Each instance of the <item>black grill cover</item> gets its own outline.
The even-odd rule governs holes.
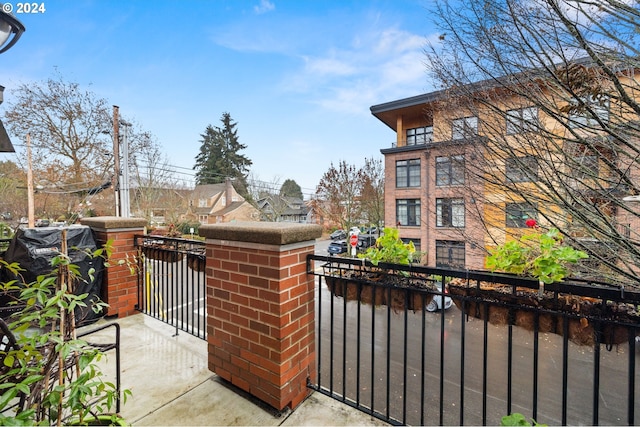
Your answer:
[[[37,276],[50,273],[53,269],[50,261],[61,251],[62,230],[67,229],[67,248],[71,263],[77,265],[82,279],[76,282],[75,295],[88,293],[85,302],[88,307],[78,307],[75,312],[77,325],[92,323],[102,316],[102,313],[95,314],[92,308],[92,302],[100,299],[104,265],[104,261],[102,257],[92,258],[89,254],[97,249],[92,230],[87,226],[73,225],[66,227],[53,227],[19,228],[3,258],[9,263],[16,262],[26,271],[21,272],[21,277],[17,278],[21,282],[30,283],[36,280]],[[6,270],[3,279],[9,281],[17,277],[8,277]],[[92,268],[96,271],[90,277],[89,272]]]

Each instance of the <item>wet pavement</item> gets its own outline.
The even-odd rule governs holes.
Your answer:
[[[273,426],[324,425],[388,425],[383,422],[322,394],[315,392],[294,410],[277,411],[226,382],[207,369],[207,342],[181,331],[177,336],[175,328],[143,314],[137,314],[126,318],[116,320],[121,329],[121,368],[122,388],[131,390],[132,396],[122,405],[121,414],[129,424],[136,426],[165,425],[170,426],[215,425],[269,425]],[[114,338],[114,328],[108,328],[90,337],[92,342],[108,342]],[[102,371],[111,378],[115,375],[115,352],[109,352]],[[91,329],[109,321],[102,321],[84,329]]]

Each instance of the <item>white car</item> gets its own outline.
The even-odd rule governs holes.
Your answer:
[[[430,312],[434,312],[437,310],[443,310],[443,300],[442,295],[436,294],[427,306],[426,310]],[[448,292],[445,289],[444,306],[444,310],[448,309],[452,306],[453,302],[451,298],[445,294]],[[437,287],[440,292],[442,291],[442,282],[436,282]]]

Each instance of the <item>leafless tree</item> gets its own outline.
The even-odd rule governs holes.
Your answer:
[[[316,199],[323,202],[316,205],[316,209],[320,209],[323,216],[332,223],[340,225],[341,228],[347,230],[361,221],[362,209],[359,200],[361,185],[358,168],[356,166],[347,164],[344,160],[340,161],[337,168],[332,163],[321,179],[316,189]]]
[[[515,0],[459,1],[437,0],[433,11],[440,29],[440,42],[432,44],[426,50],[428,68],[446,94],[448,116],[452,119],[468,116],[480,117],[479,138],[474,140],[475,160],[466,162],[466,172],[484,182],[472,199],[482,205],[480,212],[488,237],[498,244],[505,239],[505,207],[511,203],[529,207],[531,215],[537,215],[543,226],[558,228],[576,246],[590,253],[589,276],[621,284],[631,282],[639,286],[637,275],[640,264],[640,236],[637,226],[640,205],[623,201],[623,196],[640,194],[638,159],[640,154],[638,91],[640,87],[635,76],[640,64],[640,12],[637,1],[537,0],[529,3]]]
[[[162,215],[166,223],[178,224],[181,215],[185,214],[187,210],[187,201],[185,197],[188,186],[176,178],[167,158],[153,140],[139,143],[138,154],[131,157],[130,167],[132,172],[131,194],[133,211],[150,221],[154,215]],[[152,139],[149,134],[143,134],[141,139]]]
[[[331,223],[339,225],[343,229],[347,230],[353,226],[365,223],[381,224],[384,219],[384,173],[381,160],[365,159],[365,165],[360,168],[354,165],[347,164],[346,161],[340,161],[337,168],[332,163],[329,169],[322,177],[317,187],[315,197],[312,204],[315,210],[319,212]]]
[[[25,141],[27,133],[31,136],[32,154],[34,171],[44,169],[49,165],[57,165],[60,183],[74,183],[80,186],[102,179],[113,162],[111,137],[104,132],[112,128],[111,108],[104,99],[97,97],[94,93],[82,89],[78,83],[65,82],[59,74],[55,77],[41,83],[25,83],[18,86],[13,92],[14,102],[10,104],[6,111],[7,127],[21,141]],[[18,153],[20,159],[24,159],[24,147]]]
[[[359,170],[359,181],[361,184],[361,202],[363,217],[367,223],[381,227],[384,221],[384,181],[385,179],[383,162],[380,160],[366,158],[364,166]]]
[[[261,220],[269,222],[277,222],[287,208],[286,200],[280,196],[279,192],[280,184],[280,177],[275,177],[270,181],[263,181],[252,171],[247,179],[247,185],[248,195],[247,199],[254,207],[260,211]]]
[[[111,179],[114,174],[113,139],[112,132],[113,126],[112,107],[106,100],[83,88],[78,83],[66,81],[59,72],[53,77],[41,82],[32,82],[21,84],[12,91],[14,101],[8,105],[5,115],[7,127],[17,140],[24,142],[28,133],[31,141],[34,184],[43,186],[41,193],[47,195],[48,205],[58,210],[67,210],[56,214],[73,212],[91,196],[95,199],[105,199],[103,193],[99,198],[95,198],[95,189]],[[135,155],[148,150],[152,153],[158,146],[136,123],[128,128],[128,138],[130,158],[122,160],[131,162]],[[25,144],[15,144],[19,166],[27,171]],[[113,188],[110,192],[113,201]]]

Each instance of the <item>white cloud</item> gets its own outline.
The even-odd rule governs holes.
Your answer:
[[[271,2],[268,0],[261,0],[259,4],[259,5],[254,6],[254,12],[257,14],[263,14],[271,11],[275,9],[275,5]]]
[[[323,76],[331,75],[336,76],[345,76],[354,74],[356,72],[356,68],[351,64],[341,59],[333,57],[321,58],[313,58],[305,57],[305,72],[312,75]]]
[[[375,31],[370,30],[352,35],[351,42],[346,44],[341,48],[332,47],[318,54],[303,56],[303,67],[286,76],[282,85],[287,91],[303,93],[308,96],[307,101],[328,110],[345,114],[368,115],[370,105],[398,97],[411,96],[421,92],[427,85],[423,51],[427,41],[424,37],[394,28],[386,28]]]

